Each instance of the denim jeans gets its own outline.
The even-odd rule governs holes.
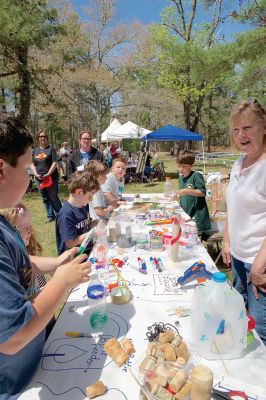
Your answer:
[[[252,283],[247,282],[252,264],[243,262],[233,257],[232,258],[232,267],[233,281],[233,285],[238,292],[243,296],[247,310],[256,321],[256,330],[260,337],[266,346],[266,296],[263,292],[259,291],[259,298],[257,301],[253,293],[252,287]]]
[[[40,181],[36,180],[37,185],[40,193],[46,210],[47,218],[50,219],[54,219],[61,208],[62,206],[61,202],[58,196],[58,179],[53,179],[53,183],[50,187],[41,189],[39,185],[40,185]]]

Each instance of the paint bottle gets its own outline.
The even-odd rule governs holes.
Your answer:
[[[108,319],[108,316],[106,312],[106,295],[105,288],[101,281],[98,278],[97,274],[93,274],[95,275],[91,275],[91,279],[87,289],[88,302],[89,308],[89,324],[92,329],[98,329],[105,325]]]

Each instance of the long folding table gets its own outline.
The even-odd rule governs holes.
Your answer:
[[[36,372],[29,385],[19,399],[24,400],[33,400],[37,399],[48,400],[60,399],[69,400],[86,400],[86,387],[101,379],[108,389],[100,398],[104,400],[136,400],[140,398],[140,389],[132,373],[138,378],[138,365],[143,358],[147,345],[147,330],[156,322],[168,323],[176,327],[186,342],[191,343],[192,353],[193,349],[190,317],[178,318],[173,311],[179,306],[184,306],[189,308],[193,292],[191,285],[187,290],[178,290],[175,285],[177,277],[183,274],[186,269],[196,261],[202,260],[210,271],[215,271],[216,267],[203,245],[199,242],[194,248],[192,253],[181,257],[178,262],[172,264],[165,251],[156,254],[146,250],[137,250],[133,247],[122,254],[115,245],[109,249],[109,257],[121,257],[128,256],[128,261],[121,269],[121,273],[128,283],[133,298],[126,304],[120,305],[112,304],[109,297],[107,301],[108,322],[99,334],[92,337],[67,337],[64,332],[71,331],[85,333],[92,332],[89,325],[87,296],[86,292],[87,284],[83,284],[73,289],[45,345],[43,358]],[[194,353],[195,363],[201,363],[207,365],[213,370],[216,382],[221,382],[225,385],[232,385],[251,394],[249,399],[266,400],[266,349],[255,332],[255,339],[241,359],[208,361]],[[125,365],[119,368],[105,352],[103,348],[104,343],[112,337],[121,340],[125,337],[131,339],[136,350]],[[162,272],[155,271],[149,261],[150,256],[160,257],[166,269]],[[145,258],[147,266],[147,274],[142,274],[135,268],[138,264],[137,257]]]

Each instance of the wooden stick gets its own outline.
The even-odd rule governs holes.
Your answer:
[[[145,395],[148,400],[152,400],[152,399],[149,392],[147,391],[136,377],[132,370],[131,369],[130,367],[129,370],[129,371],[133,378],[140,388],[141,392]]]
[[[223,359],[219,349],[215,340],[213,342],[216,348],[216,350],[218,353],[220,357],[220,361],[222,362],[224,369],[227,375],[229,375],[229,372],[225,364],[224,359]]]

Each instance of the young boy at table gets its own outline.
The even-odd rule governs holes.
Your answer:
[[[180,204],[183,209],[190,217],[195,219],[199,233],[209,230],[211,226],[209,214],[207,205],[205,197],[206,195],[206,190],[204,178],[200,173],[193,170],[192,168],[194,164],[195,160],[195,155],[188,151],[183,151],[185,152],[180,153],[177,159],[179,174],[178,182],[179,184],[179,189],[176,193],[177,196],[180,196]]]
[[[110,213],[117,207],[116,203],[108,205],[105,199],[101,186],[106,182],[107,176],[107,166],[101,162],[97,160],[90,160],[84,169],[89,172],[98,182],[100,186],[99,190],[94,194],[91,202],[89,202],[90,212],[91,217],[94,213],[96,219],[102,219],[107,221],[110,216]]]
[[[93,194],[99,190],[99,185],[96,179],[89,173],[85,171],[81,172],[76,171],[69,179],[68,183],[69,197],[59,212],[56,219],[56,239],[58,254],[62,254],[64,251],[73,247],[81,245],[87,234],[92,227],[92,222],[90,216],[88,203],[92,200]],[[93,246],[92,241],[90,241],[87,246],[84,252],[89,255]]]
[[[126,172],[126,168],[127,164],[124,158],[118,157],[113,160],[111,172],[107,174],[107,178],[105,183],[101,187],[104,194],[104,197],[108,205],[114,204],[119,205],[123,202],[122,198],[122,194],[124,190],[124,176]]]
[[[59,303],[67,294],[70,289],[79,284],[89,280],[90,264],[85,261],[87,255],[81,255],[75,258],[78,248],[72,249],[58,257],[48,257],[28,256],[25,246],[19,233],[2,215],[0,221],[0,363],[0,399],[17,399],[22,390],[30,381],[41,359],[44,343],[45,327],[53,316]],[[29,176],[27,171],[32,161],[32,148],[33,140],[31,135],[17,119],[0,113],[0,208],[6,208],[13,207],[20,202],[29,184]],[[51,271],[55,271],[53,276],[41,291],[34,297],[28,298],[28,285],[32,280],[27,279],[33,263],[34,269],[44,273]]]

